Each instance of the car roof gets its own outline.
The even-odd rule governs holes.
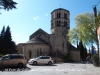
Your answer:
[[[51,57],[49,56],[38,56],[41,57]]]
[[[7,54],[4,56],[13,55],[19,55],[23,56],[23,54]]]

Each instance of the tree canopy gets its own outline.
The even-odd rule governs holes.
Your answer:
[[[12,0],[0,0],[0,9],[4,9],[8,11],[13,9],[14,8],[15,10],[16,6],[14,5],[18,4]]]
[[[68,31],[69,41],[70,43],[74,43],[74,44],[80,41],[82,41],[84,45],[87,45],[95,43],[98,44],[97,33],[97,27],[99,26],[100,20],[100,12],[98,15],[96,19],[96,25],[95,22],[94,14],[92,13],[82,13],[84,14],[80,14],[75,17],[75,19],[76,25],[74,29],[73,27],[73,29]]]
[[[14,41],[12,41],[12,38],[10,28],[8,25],[5,31],[5,26],[3,26],[3,28],[0,34],[0,54],[5,54],[16,53],[17,52],[16,47],[16,45]]]

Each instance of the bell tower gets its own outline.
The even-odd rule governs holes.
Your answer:
[[[54,40],[50,42],[52,42],[52,48],[53,46],[52,50],[57,50],[57,49],[62,51],[67,52],[67,49],[68,37],[67,38],[68,29],[70,29],[70,12],[68,10],[61,8],[60,8],[53,10],[51,13],[51,33],[52,37],[51,35],[51,40]]]

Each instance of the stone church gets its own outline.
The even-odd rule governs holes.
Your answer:
[[[21,53],[25,55],[28,59],[33,58],[44,55],[44,56],[48,56],[48,55],[52,57],[54,61],[60,62],[64,61],[63,57],[66,56],[67,53],[71,54],[70,55],[70,59],[76,62],[80,62],[80,51],[68,42],[68,38],[67,34],[69,29],[70,29],[70,12],[68,10],[61,8],[60,8],[53,10],[51,13],[51,34],[49,34],[43,30],[41,29],[39,29],[35,32],[29,36],[29,41],[28,41],[25,43],[20,43],[17,45],[18,53]]]

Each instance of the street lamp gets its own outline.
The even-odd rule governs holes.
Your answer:
[[[56,62],[54,63],[57,63],[57,53],[58,49],[57,47],[56,54]]]
[[[23,56],[24,54],[24,48],[25,44],[23,44]]]
[[[99,57],[99,45],[98,36],[97,29],[97,25],[96,27],[96,36],[97,34],[96,38],[97,37],[98,49],[98,63],[99,61],[98,66],[100,62]],[[95,20],[95,26],[96,24],[97,12],[96,5],[94,5],[93,8]]]

